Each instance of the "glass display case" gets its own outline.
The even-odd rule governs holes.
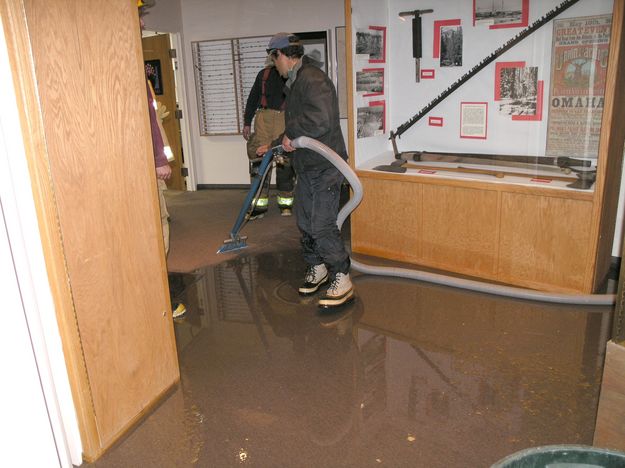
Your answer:
[[[349,1],[352,44],[357,44],[363,31],[384,28],[385,62],[375,64],[377,78],[385,85],[372,96],[365,71],[371,69],[369,56],[352,47],[352,127],[349,134],[351,160],[365,186],[365,198],[353,218],[352,244],[355,251],[532,288],[566,292],[590,292],[597,289],[609,267],[621,169],[623,133],[618,126],[624,116],[616,84],[623,80],[622,38],[623,0],[547,0],[439,2],[433,10],[417,10],[406,0],[389,0],[383,5],[365,0]],[[385,107],[381,115],[372,111],[381,101]],[[396,226],[392,233],[385,227]]]

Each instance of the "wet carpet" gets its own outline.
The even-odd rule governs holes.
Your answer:
[[[174,322],[182,382],[156,409],[93,466],[98,467],[428,467],[487,467],[509,454],[530,447],[555,444],[592,444],[601,373],[612,311],[610,307],[563,306],[503,298],[400,279],[355,275],[356,301],[329,314],[318,310],[314,297],[300,297],[296,290],[303,271],[293,219],[282,219],[277,212],[249,227],[251,248],[225,257],[213,254],[230,228],[244,194],[226,193],[175,195],[172,204],[172,263],[177,284],[176,295],[189,308],[185,318]],[[205,214],[223,210],[207,220]]]

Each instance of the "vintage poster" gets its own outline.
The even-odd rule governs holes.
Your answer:
[[[597,159],[599,138],[604,102],[604,94],[608,62],[611,19],[611,15],[596,16],[565,19],[554,21],[551,73],[551,83],[546,152],[548,156],[563,156]]]

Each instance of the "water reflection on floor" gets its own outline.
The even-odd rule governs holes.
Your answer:
[[[173,279],[178,297],[188,306],[187,317],[175,323],[182,380],[178,389],[131,434],[93,466],[248,466],[268,467],[341,466],[482,467],[525,447],[552,444],[591,444],[603,355],[610,325],[611,307],[564,306],[513,300],[398,279],[355,276],[356,300],[333,314],[320,314],[314,298],[302,298],[295,292],[304,267],[297,252],[279,252],[255,257],[247,256]]]

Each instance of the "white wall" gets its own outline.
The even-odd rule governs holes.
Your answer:
[[[199,135],[198,117],[191,49],[191,42],[204,40],[266,35],[272,35],[280,31],[295,32],[330,30],[334,41],[334,27],[344,25],[344,3],[340,0],[266,0],[181,0],[185,55],[185,75],[189,97],[189,114],[196,180],[198,184],[249,184],[248,165],[244,141],[241,135],[208,137]]]
[[[155,6],[146,10],[147,14],[143,18],[147,30],[151,31],[172,33],[177,32],[182,32],[182,21],[180,0],[157,0]]]

